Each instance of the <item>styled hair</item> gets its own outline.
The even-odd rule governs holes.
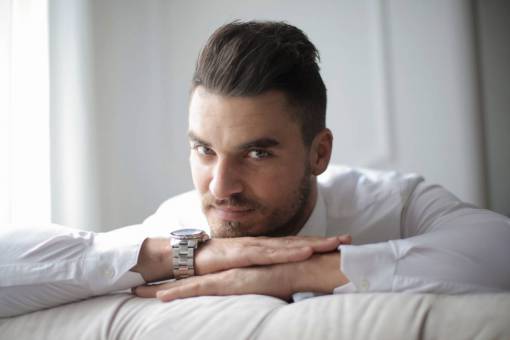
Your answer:
[[[234,21],[218,28],[211,36],[199,55],[192,83],[192,90],[201,85],[210,92],[226,96],[255,96],[270,90],[279,90],[283,92],[292,106],[296,118],[300,124],[304,144],[309,146],[315,137],[325,126],[325,118],[327,97],[326,88],[320,75],[318,63],[320,59],[317,49],[300,29],[284,22],[262,21],[252,21],[246,22]]]

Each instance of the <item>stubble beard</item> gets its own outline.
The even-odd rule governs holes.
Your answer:
[[[249,225],[240,221],[213,220],[208,219],[211,231],[212,237],[219,238],[225,238],[251,236],[269,236],[274,237],[290,235],[296,235],[305,223],[304,219],[308,202],[310,198],[312,184],[311,180],[309,167],[305,167],[305,172],[301,180],[299,185],[292,194],[292,201],[285,207],[277,209],[270,214],[263,223],[263,225]],[[202,201],[204,213],[211,208],[212,201],[219,205],[226,205],[253,209],[265,215],[268,208],[255,201],[240,195],[233,195],[232,197],[221,202],[216,202],[209,196],[204,196]]]

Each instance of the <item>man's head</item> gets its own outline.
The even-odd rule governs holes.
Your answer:
[[[213,93],[232,97],[255,96],[271,90],[279,90],[285,93],[288,101],[296,108],[292,112],[300,125],[304,144],[309,145],[317,133],[325,128],[326,101],[327,101],[326,89],[319,72],[319,52],[300,29],[282,22],[251,22],[235,22],[222,26],[212,34],[199,56],[192,82],[192,90],[201,85]]]
[[[324,171],[329,161],[332,137],[330,131],[325,128],[326,90],[319,73],[317,49],[298,28],[279,22],[234,22],[218,29],[210,38],[200,54],[193,79],[190,105],[189,130],[191,149],[190,160],[194,183],[202,198],[203,208],[215,237],[255,235],[281,235],[298,232],[312,211],[316,198],[316,176]]]

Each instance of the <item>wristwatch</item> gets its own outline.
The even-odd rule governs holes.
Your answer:
[[[200,244],[208,240],[209,236],[203,230],[190,228],[186,229],[182,229],[176,230],[170,233],[170,239],[172,250],[172,255],[173,277],[178,280],[195,275],[194,265],[195,259],[195,251]]]

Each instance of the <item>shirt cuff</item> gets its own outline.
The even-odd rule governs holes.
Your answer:
[[[393,284],[396,270],[397,260],[395,253],[390,242],[362,245],[341,245],[339,248],[341,252],[341,270],[350,281],[348,284],[335,288],[334,293],[373,292],[389,292],[393,290]]]
[[[140,226],[133,226],[104,233],[96,234],[93,246],[88,256],[84,257],[84,276],[90,284],[90,289],[96,294],[103,294],[114,291],[130,288],[144,283],[142,277],[137,273],[130,272],[130,269],[136,265],[143,241],[148,237],[140,230]]]

